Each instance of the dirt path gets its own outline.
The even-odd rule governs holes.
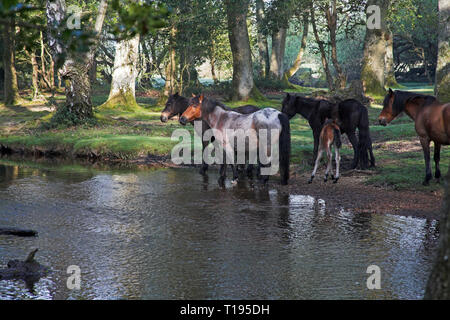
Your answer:
[[[377,187],[363,184],[367,176],[363,173],[351,170],[345,171],[337,184],[330,182],[324,183],[321,177],[317,176],[315,181],[311,184],[307,183],[309,177],[309,173],[300,174],[296,173],[293,174],[289,183],[288,189],[291,194],[303,194],[308,195],[325,200],[326,204],[329,209],[349,209],[358,212],[365,213],[394,214],[432,219],[440,219],[443,191],[424,192],[422,191],[396,191],[381,187]]]

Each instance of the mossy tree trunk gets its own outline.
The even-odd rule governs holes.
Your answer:
[[[325,15],[327,20],[327,24],[330,36],[331,50],[331,58],[332,62],[337,74],[337,85],[339,89],[344,89],[346,86],[346,77],[338,60],[337,45],[336,37],[338,16],[337,15],[336,0],[332,0],[331,6],[327,4],[325,6]]]
[[[39,87],[39,67],[37,62],[36,55],[33,49],[29,50],[28,51],[25,47],[25,51],[28,56],[29,57],[32,68],[32,99],[33,101],[38,100],[43,98],[44,97],[40,94]]]
[[[379,29],[375,28],[374,29],[366,28],[366,33],[364,43],[364,53],[361,71],[361,78],[363,85],[366,94],[379,95],[385,95],[385,66],[386,44],[386,35],[387,29],[385,24],[389,0],[369,0],[367,5],[377,5],[380,9],[381,16]],[[368,20],[372,14],[372,13],[366,15]]]
[[[303,57],[303,55],[307,45],[307,38],[309,29],[309,25],[308,12],[306,12],[303,17],[303,29],[300,48],[295,60],[291,67],[287,69],[283,76],[283,81],[286,86],[290,86],[289,79],[289,78],[293,76],[299,69],[301,65]]]
[[[390,87],[398,87],[398,84],[395,75],[394,60],[394,56],[393,49],[394,51],[393,40],[393,35],[391,31],[389,29],[389,31],[386,35],[386,45],[385,66],[385,86]]]
[[[449,186],[450,180],[450,174],[447,174],[447,182],[444,205],[440,221],[440,238],[437,253],[432,271],[428,280],[425,295],[425,299],[435,299],[450,300],[450,221],[449,217],[450,207],[450,190]]]
[[[135,97],[135,84],[137,73],[136,67],[138,63],[139,35],[137,35],[130,39],[125,39],[117,42],[116,47],[114,63],[110,93],[107,101],[102,105],[106,107],[124,106],[131,107],[136,107],[137,103]]]
[[[268,77],[270,69],[270,61],[269,54],[267,37],[263,30],[263,26],[265,22],[265,15],[264,0],[256,0],[256,17],[258,26],[257,31],[257,39],[259,55],[258,56],[260,68],[259,75],[260,78],[264,78]]]
[[[282,27],[277,30],[274,30],[272,34],[272,47],[270,59],[270,77],[278,80],[282,80],[284,69],[284,58],[286,39],[287,33],[287,29]]]
[[[436,72],[436,79],[435,94],[441,102],[450,102],[450,26],[450,2],[447,0],[439,0],[439,33],[438,58]]]
[[[321,59],[323,67],[325,72],[327,84],[328,84],[328,88],[330,91],[334,91],[335,86],[334,85],[333,77],[332,77],[327,58],[326,52],[324,46],[323,41],[320,40],[319,34],[317,28],[314,11],[314,8],[311,1],[311,23],[313,28],[313,32],[321,54]]]
[[[176,72],[177,67],[176,58],[175,39],[177,31],[176,27],[177,26],[173,25],[170,30],[169,46],[168,57],[169,58],[165,68],[165,85],[163,91],[163,95],[162,99],[159,103],[165,102],[164,96],[166,98],[171,94],[175,93],[176,87]]]
[[[255,86],[253,76],[251,51],[247,26],[246,20],[247,16],[249,0],[225,0],[227,14],[228,32],[233,60],[233,76],[232,85],[233,89],[232,98],[234,100],[247,100],[252,96],[258,99],[262,97],[258,90]]]
[[[101,0],[95,22],[94,31],[97,35],[94,43],[87,52],[69,52],[65,61],[60,70],[61,77],[65,84],[65,90],[66,100],[64,105],[58,108],[56,113],[52,119],[53,122],[75,125],[84,123],[94,118],[91,99],[91,85],[89,75],[89,71],[93,61],[95,49],[97,45],[99,35],[102,29],[107,7],[107,0]],[[49,1],[47,3],[47,19],[49,27],[53,27],[49,35],[49,43],[52,50],[52,54],[55,58],[64,51],[57,34],[53,31],[64,21],[65,8],[65,4],[64,0]]]
[[[13,17],[7,19],[8,23],[3,23],[3,57],[4,79],[4,101],[6,105],[13,105],[17,104],[20,100],[18,89],[17,75],[15,65],[15,22]]]

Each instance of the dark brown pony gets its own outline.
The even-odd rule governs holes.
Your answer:
[[[169,120],[177,116],[180,117],[185,112],[189,105],[189,99],[182,96],[177,93],[170,95],[167,101],[164,109],[161,114],[160,118],[161,122],[165,123]],[[233,111],[243,114],[249,114],[261,110],[257,107],[252,105],[247,105],[234,108]],[[202,132],[196,132],[200,135],[210,129],[209,125],[204,121],[202,121]],[[208,165],[202,159],[202,166],[200,170],[200,174],[205,174],[208,169]],[[211,143],[212,143],[216,140],[213,136],[210,141],[202,141],[202,151]],[[193,126],[193,120],[191,123]],[[192,96],[195,97],[195,95]]]
[[[326,100],[320,100],[287,94],[282,103],[282,111],[291,119],[298,113],[307,120],[313,132],[314,142],[314,146],[313,159],[316,159],[319,146],[320,133],[322,129],[326,119],[337,119],[340,127],[341,133],[347,135],[354,149],[354,156],[351,168],[353,169],[360,165],[361,169],[366,169],[369,165],[369,154],[370,156],[370,166],[375,166],[375,160],[372,149],[372,143],[369,128],[368,112],[366,107],[356,100],[352,99],[345,100],[337,104],[334,104]],[[358,137],[355,135],[358,128]]]
[[[445,104],[441,103],[433,96],[417,94],[409,92],[399,91],[393,91],[390,89],[384,100],[384,104],[383,109],[379,116],[379,123],[385,126],[403,112],[415,121],[415,128],[420,140],[424,154],[426,170],[426,174],[423,185],[428,185],[432,177],[432,172],[430,158],[430,141],[434,142],[435,177],[438,182],[441,175],[439,166],[441,145],[450,145],[450,103]]]

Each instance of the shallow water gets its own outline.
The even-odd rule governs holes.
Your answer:
[[[0,281],[0,299],[36,298],[49,299],[310,299],[421,299],[430,269],[438,235],[436,221],[391,215],[363,214],[327,210],[325,201],[305,195],[286,194],[282,187],[272,186],[266,188],[244,181],[235,186],[228,184],[222,190],[217,184],[217,172],[213,168],[207,181],[193,169],[122,170],[96,171],[87,167],[61,168],[57,165],[45,168],[32,165],[15,165],[0,165],[0,225],[36,229],[39,233],[39,238],[22,238],[0,235],[0,265],[4,266],[9,259],[24,259],[32,248],[38,247],[37,261],[52,268],[53,272],[35,284],[33,293],[20,281]],[[381,268],[381,290],[368,290],[366,268],[373,263]],[[68,278],[67,269],[72,264],[81,268],[81,290],[68,290],[66,283]]]

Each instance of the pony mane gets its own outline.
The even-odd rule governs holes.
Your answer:
[[[400,112],[404,111],[406,101],[411,98],[420,97],[425,99],[425,102],[423,106],[426,106],[431,104],[436,101],[436,97],[429,95],[425,95],[407,91],[396,90],[395,92],[395,96],[393,104],[393,111],[397,113],[402,113]],[[385,99],[386,104],[389,98],[389,95],[388,94],[385,98]]]
[[[202,105],[202,111],[209,113],[213,112],[213,111],[217,106],[221,108],[226,111],[231,111],[233,110],[224,104],[214,99],[210,98],[204,98]]]

